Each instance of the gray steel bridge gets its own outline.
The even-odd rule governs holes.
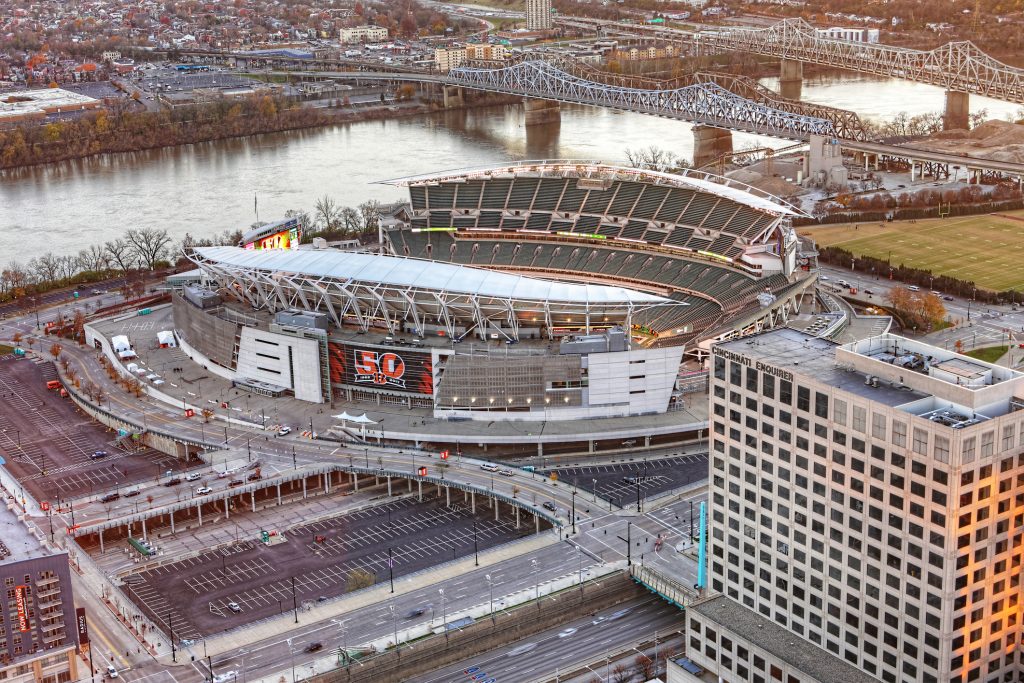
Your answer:
[[[886,45],[839,40],[819,36],[813,26],[799,18],[784,20],[766,28],[714,28],[696,33],[677,29],[621,23],[603,24],[604,29],[610,28],[626,34],[656,36],[661,39],[697,46],[702,51],[743,51],[795,61],[812,63],[936,85],[950,91],[976,94],[1024,105],[1024,70],[1003,63],[985,53],[970,41],[951,42],[928,51]]]

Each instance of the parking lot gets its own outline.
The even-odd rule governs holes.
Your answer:
[[[303,609],[361,586],[353,581],[379,583],[389,581],[391,569],[397,578],[473,553],[475,546],[483,550],[533,532],[532,523],[516,529],[513,519],[503,517],[496,521],[491,510],[481,501],[475,517],[461,500],[447,508],[440,500],[425,500],[421,503],[410,497],[366,509],[297,526],[284,532],[285,541],[266,545],[256,540],[244,540],[144,572],[131,578],[130,598],[166,631],[170,620],[177,638],[200,637],[293,609]]]
[[[642,499],[654,496],[708,477],[708,461],[706,452],[653,460],[583,467],[560,468],[556,470],[559,480],[577,485],[581,490],[594,491],[600,496],[620,506],[635,503],[638,485]]]
[[[46,382],[57,378],[53,363],[0,355],[0,452],[4,453],[8,470],[39,500],[59,501],[100,492],[110,491],[155,477],[170,467],[178,467],[178,460],[140,445],[130,437],[120,438],[79,411],[69,399],[61,398],[56,390],[46,390]],[[108,454],[98,460],[91,457],[99,450]]]

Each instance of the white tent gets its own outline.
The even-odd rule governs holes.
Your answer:
[[[111,344],[114,351],[118,353],[128,350],[131,350],[131,345],[129,339],[126,335],[116,335],[111,338]]]
[[[157,335],[158,342],[161,348],[172,348],[177,346],[175,337],[173,332],[169,330],[159,331]]]

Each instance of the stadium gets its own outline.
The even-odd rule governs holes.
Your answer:
[[[247,391],[336,404],[407,406],[450,421],[548,422],[664,415],[685,405],[685,378],[701,368],[709,342],[753,332],[784,322],[812,281],[789,220],[800,212],[784,201],[733,181],[699,172],[671,174],[578,161],[544,161],[409,177],[384,182],[409,189],[409,201],[381,219],[379,248],[373,253],[351,253],[328,248],[295,249],[295,226],[269,226],[249,235],[244,246],[196,248],[187,253],[202,272],[205,285],[186,287],[173,295],[174,324],[181,346],[193,359]],[[282,243],[271,235],[279,227],[293,230],[287,249],[255,246]]]

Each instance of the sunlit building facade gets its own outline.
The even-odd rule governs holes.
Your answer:
[[[802,648],[809,643],[821,649],[821,657],[840,660],[884,682],[1021,681],[1020,569],[1024,538],[1024,374],[894,335],[883,335],[842,346],[783,328],[714,346],[710,415],[712,444],[709,534],[709,592],[715,600],[731,600],[757,618],[787,629]],[[758,671],[736,656],[734,647],[744,639],[719,623],[710,642],[699,610],[692,610],[693,631],[688,656],[726,681],[771,680],[770,671]]]

